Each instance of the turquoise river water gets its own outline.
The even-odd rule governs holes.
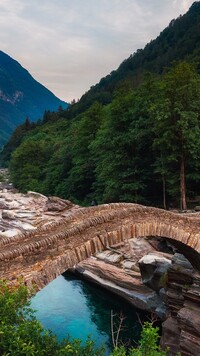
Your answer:
[[[31,306],[36,312],[36,316],[45,328],[50,329],[56,334],[59,341],[65,337],[82,339],[83,344],[89,334],[94,341],[96,346],[105,345],[106,349],[105,355],[108,355],[112,349],[111,330],[111,310],[118,315],[122,312],[125,319],[123,325],[123,329],[121,332],[121,341],[126,344],[130,340],[138,341],[141,327],[138,318],[137,311],[119,298],[94,284],[82,280],[69,273],[65,274],[57,278],[34,296],[31,301]],[[114,323],[117,324],[117,315],[114,319]],[[143,318],[140,313],[140,317]]]

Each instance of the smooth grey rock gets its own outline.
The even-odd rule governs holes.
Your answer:
[[[46,209],[44,210],[48,211],[62,212],[62,211],[71,209],[74,205],[71,201],[62,199],[54,196],[50,196],[46,202]]]
[[[194,269],[190,262],[188,260],[184,255],[179,253],[175,253],[172,258],[172,263],[173,265],[176,264],[188,270],[192,270]]]
[[[2,212],[2,218],[5,219],[11,219],[11,220],[15,219],[16,215],[14,211],[4,210]]]
[[[20,206],[20,205],[17,201],[13,201],[8,204],[10,205],[8,205],[10,210],[14,209],[18,209]]]
[[[36,216],[36,212],[32,211],[26,211],[20,210],[15,213],[15,217],[20,219],[22,218],[31,219],[35,217]]]
[[[0,232],[0,238],[3,237],[12,237],[18,235],[20,232],[20,230],[16,229],[9,229],[3,232]]]
[[[27,231],[31,230],[35,230],[38,228],[29,223],[25,222],[18,221],[14,221],[12,224],[17,227],[23,230],[27,230]]]
[[[96,257],[100,260],[113,264],[118,263],[122,260],[122,255],[108,250],[105,251],[96,255]]]
[[[171,265],[171,260],[165,257],[158,256],[156,253],[151,253],[147,255],[146,255],[139,260],[139,265],[141,273],[143,283],[149,287],[150,288],[157,292],[163,287],[166,285],[167,279],[167,272]]]
[[[28,197],[42,198],[46,200],[48,200],[48,198],[44,195],[40,193],[32,191],[28,191],[27,194]]]
[[[0,200],[0,209],[7,210],[5,209],[9,209],[9,205],[3,200]]]
[[[121,266],[122,264],[122,268],[135,271],[138,272],[140,272],[140,270],[138,266],[135,262],[128,260],[123,260]]]
[[[119,286],[112,282],[100,277],[93,273],[89,271],[84,270],[82,267],[77,266],[76,271],[81,274],[83,278],[93,282],[101,286],[117,295],[121,296],[122,298],[126,300],[135,307],[150,312],[155,311],[160,305],[160,299],[157,293],[153,292],[153,291],[148,294],[139,293],[136,291],[130,290],[126,288]]]
[[[164,303],[160,303],[160,304],[155,310],[156,315],[162,320],[166,319],[168,312],[168,310],[165,304]]]

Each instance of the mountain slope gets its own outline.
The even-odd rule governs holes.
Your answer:
[[[71,110],[76,114],[81,112],[90,107],[92,103],[96,100],[104,104],[109,103],[113,98],[113,93],[123,82],[128,81],[132,85],[136,85],[140,84],[143,73],[149,71],[155,73],[160,74],[175,61],[183,60],[184,59],[197,61],[199,71],[200,69],[200,1],[195,1],[188,12],[175,20],[173,19],[168,26],[162,31],[158,37],[146,45],[144,49],[139,49],[128,58],[121,63],[117,70],[114,70],[105,77],[101,79],[99,83],[93,86],[82,96],[80,100]]]
[[[57,110],[59,106],[66,108],[67,104],[59,99],[52,93],[32,77],[27,70],[24,69],[19,63],[0,50],[0,145],[5,143],[16,126],[25,121],[26,117],[28,117],[33,121],[35,121],[42,116],[45,110]]]

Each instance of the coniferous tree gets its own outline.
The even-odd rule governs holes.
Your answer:
[[[155,124],[155,132],[157,136],[153,144],[162,152],[162,162],[159,154],[157,162],[161,172],[165,166],[165,172],[168,176],[168,181],[173,178],[174,174],[180,185],[180,209],[187,209],[186,198],[186,189],[187,169],[189,169],[190,163],[192,161],[199,165],[200,155],[200,113],[199,109],[200,95],[200,78],[193,66],[185,62],[181,62],[168,71],[164,77],[159,88],[158,99],[155,104],[154,110]],[[175,192],[176,195],[177,186],[175,186]],[[176,177],[178,173],[179,178]]]

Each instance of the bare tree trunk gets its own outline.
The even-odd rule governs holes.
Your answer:
[[[111,310],[111,329],[112,341],[113,347],[116,347],[115,340],[114,331],[114,327],[113,314],[113,310]]]
[[[165,176],[162,176],[163,186],[163,206],[166,211],[166,185]]]
[[[184,156],[182,153],[180,164],[180,208],[181,210],[185,210],[187,209],[186,198],[186,192],[185,175],[185,167]]]
[[[113,314],[113,310],[111,310],[111,333],[113,346],[114,348],[119,346],[119,339],[120,331],[124,330],[123,329],[123,323],[126,318],[123,315],[121,311],[119,315],[115,314]],[[118,316],[118,320],[119,319],[117,324],[115,323],[114,322],[114,317],[115,317]]]
[[[162,177],[162,181],[163,197],[163,207],[166,211],[166,184],[165,171],[164,167],[163,158],[162,151],[161,153],[161,160],[162,174],[161,172]]]

